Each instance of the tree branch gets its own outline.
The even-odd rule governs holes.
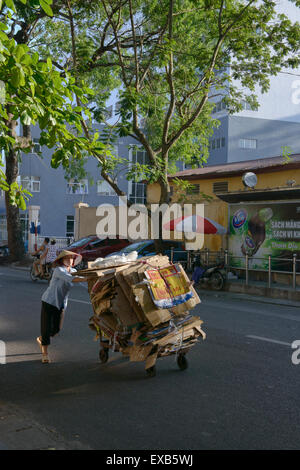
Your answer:
[[[173,78],[173,52],[171,48],[170,52],[169,65],[168,71],[166,68],[166,76],[169,87],[170,97],[170,101],[168,109],[165,118],[162,138],[162,146],[167,152],[167,144],[170,121],[175,109],[175,90]],[[169,0],[168,26],[169,31],[168,36],[169,42],[171,42],[173,38],[173,9],[174,7],[173,0]]]

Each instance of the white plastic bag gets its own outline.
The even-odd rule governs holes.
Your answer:
[[[126,255],[123,252],[122,255],[114,255],[104,259],[105,258],[97,258],[91,265],[92,268],[98,267],[101,268],[111,267],[129,263],[137,260],[138,255],[137,251],[134,251]]]

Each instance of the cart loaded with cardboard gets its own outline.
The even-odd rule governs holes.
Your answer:
[[[167,256],[159,255],[135,259],[124,256],[100,259],[88,264],[88,269],[78,271],[77,275],[86,276],[88,284],[88,289],[94,313],[89,322],[90,328],[96,331],[96,337],[100,342],[99,358],[102,363],[107,362],[109,355],[109,350],[118,351],[132,361],[145,362],[145,368],[148,376],[154,376],[156,372],[156,359],[171,355],[176,355],[178,367],[183,370],[189,366],[186,357],[187,352],[198,342],[199,338],[205,339],[205,334],[201,327],[203,321],[197,316],[193,316],[190,312],[200,301],[198,296],[182,266],[178,264],[172,264]]]

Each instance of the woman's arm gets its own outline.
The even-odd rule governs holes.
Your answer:
[[[73,283],[80,282],[84,282],[88,280],[87,278],[83,277],[82,277],[76,276],[78,277],[74,277],[72,280]]]

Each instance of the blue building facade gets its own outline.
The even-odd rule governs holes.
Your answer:
[[[45,147],[40,148],[38,143],[40,131],[38,127],[33,127],[32,132],[32,137],[35,142],[35,151],[41,150],[42,158],[36,153],[23,154],[19,168],[19,182],[31,192],[32,196],[27,203],[28,206],[40,206],[39,215],[40,235],[54,237],[74,237],[74,223],[75,211],[74,206],[80,202],[86,203],[90,206],[96,206],[106,203],[118,205],[119,201],[118,197],[112,189],[101,177],[101,171],[95,158],[89,157],[85,166],[86,176],[82,181],[66,180],[64,168],[53,169],[50,164],[52,151]],[[115,151],[118,156],[127,159],[127,164],[118,167],[116,180],[119,186],[128,196],[133,203],[144,203],[146,191],[145,184],[128,181],[126,175],[131,162],[145,163],[146,155],[143,149],[136,149],[137,142],[132,138],[126,138],[119,139],[115,146]],[[0,242],[7,239],[6,226],[6,215],[4,192],[0,196]],[[19,212],[23,227],[24,241],[28,239],[29,219],[29,210]]]

